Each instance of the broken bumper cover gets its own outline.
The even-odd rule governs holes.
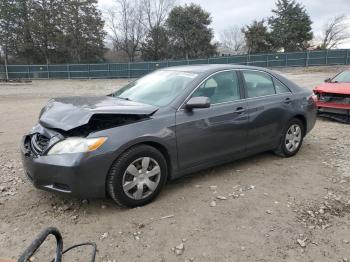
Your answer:
[[[27,138],[26,136],[22,138],[21,147],[21,154],[24,171],[29,180],[36,188],[48,191],[52,191],[83,198],[100,198],[105,197],[105,181],[109,166],[107,168],[108,158],[105,154],[87,153],[89,154],[77,153],[73,154],[49,155],[36,156],[28,152]]]
[[[342,104],[325,102],[317,101],[318,112],[319,116],[325,117],[344,123],[350,124],[350,104]]]

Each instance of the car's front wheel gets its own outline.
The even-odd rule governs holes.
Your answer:
[[[110,197],[120,206],[131,207],[142,206],[152,201],[160,192],[166,180],[167,174],[167,165],[164,156],[158,150],[151,146],[145,145],[139,145],[129,149],[120,156],[114,163],[111,168],[107,178],[107,190]]]
[[[275,153],[280,156],[285,157],[289,157],[293,156],[299,151],[301,147],[303,142],[304,132],[304,128],[303,124],[299,119],[295,118],[288,123],[283,133],[283,135],[279,145],[277,149],[274,150]]]

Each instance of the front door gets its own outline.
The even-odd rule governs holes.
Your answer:
[[[241,100],[240,84],[236,71],[224,71],[211,76],[198,87],[191,97],[202,96],[209,97],[212,105],[208,108],[188,110],[184,109],[180,109],[176,114],[176,131],[178,154],[179,168],[185,169],[208,163],[214,163],[221,160],[233,158],[235,154],[244,154],[247,135],[247,130],[248,116],[246,110],[246,101]]]

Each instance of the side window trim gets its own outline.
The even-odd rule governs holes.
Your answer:
[[[260,97],[249,98],[247,95],[247,90],[244,77],[242,72],[244,71],[248,71],[257,72],[263,73],[269,76],[274,80],[275,78],[285,86],[291,92],[289,93],[293,93],[290,89],[290,88],[280,81],[278,79],[268,72],[263,71],[258,69],[252,69],[238,68],[236,69],[229,69],[223,70],[213,73],[200,82],[186,98],[178,108],[177,111],[182,110],[183,110],[186,103],[191,97],[194,92],[207,80],[211,77],[218,73],[230,71],[232,72],[236,72],[238,79],[239,88],[240,94],[240,100],[233,101],[222,103],[221,104],[232,103],[233,103],[248,99],[251,99],[262,98]],[[274,86],[276,94],[270,95],[268,96],[273,96],[280,95],[282,94],[277,94],[277,91],[275,85],[275,81],[273,81]],[[216,104],[216,105],[220,105],[220,104]]]

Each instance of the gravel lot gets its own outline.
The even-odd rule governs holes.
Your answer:
[[[24,176],[18,151],[20,138],[36,123],[39,111],[51,97],[60,96],[105,94],[123,84],[127,80],[56,81],[52,80],[21,84],[0,84],[0,257],[16,258],[30,243],[37,233],[48,226],[57,226],[62,232],[66,246],[87,241],[95,241],[98,246],[97,261],[270,261],[350,261],[350,126],[326,120],[319,119],[314,129],[306,138],[299,154],[292,158],[282,159],[269,152],[200,172],[169,183],[155,202],[141,208],[129,209],[120,209],[109,200],[97,200],[85,201],[65,197],[34,189]],[[284,69],[283,74],[307,88],[312,88],[341,68],[324,67],[305,69]],[[82,248],[67,257],[67,261],[85,261],[90,251]],[[52,240],[36,255],[35,261],[48,261]]]

